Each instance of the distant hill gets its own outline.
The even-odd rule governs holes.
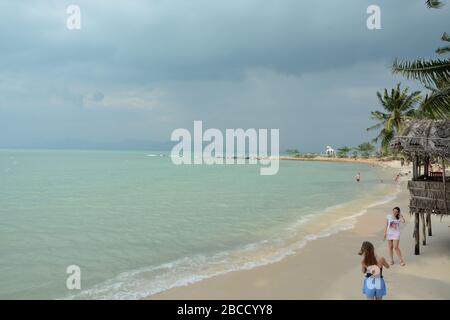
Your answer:
[[[169,141],[165,142],[141,140],[125,140],[117,142],[97,142],[77,140],[66,140],[62,141],[57,141],[33,143],[21,142],[5,144],[6,145],[0,145],[0,148],[22,148],[27,149],[27,148],[50,149],[88,149],[127,150],[153,150],[164,151],[169,150],[173,147],[174,143]]]

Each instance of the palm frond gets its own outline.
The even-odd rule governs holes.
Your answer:
[[[439,54],[441,54],[450,53],[450,46],[447,46],[443,47],[436,49],[436,53]]]
[[[398,108],[400,111],[407,112],[415,107],[418,103],[422,101],[421,91],[416,91],[410,94],[408,94],[408,89],[406,89],[403,93],[403,95],[400,101],[403,101]]]
[[[419,109],[420,115],[428,118],[435,119],[446,119],[450,118],[450,85],[445,88],[438,90],[433,91],[431,94],[426,96]]]
[[[379,123],[374,125],[370,127],[369,127],[365,130],[370,131],[377,129],[381,129],[379,128],[383,127],[383,123]]]
[[[441,54],[449,53],[450,51],[450,46],[443,46],[445,47],[438,48],[436,51],[437,54]],[[444,32],[441,38],[442,41],[446,42],[450,42],[450,36],[445,32]]]
[[[393,65],[392,69],[393,73],[400,74],[404,76],[408,79],[415,79],[420,81],[427,85],[435,84],[441,81],[445,81],[446,82],[450,81],[450,59],[443,60],[439,59],[435,60],[430,60],[418,59],[414,61],[400,61],[396,60]]]
[[[379,92],[377,92],[377,97],[379,101],[379,102],[385,109],[387,106],[385,100],[385,98],[383,98],[387,96],[387,92],[385,88],[384,96],[383,95]]]
[[[436,9],[440,8],[444,5],[442,1],[438,0],[427,0],[426,3],[428,7],[429,8]]]
[[[371,115],[372,119],[377,120],[384,121],[388,119],[389,117],[389,115],[385,113],[378,111],[374,111],[370,113],[372,114]]]
[[[384,129],[388,131],[393,131],[397,124],[396,117],[394,114],[385,122]]]
[[[416,109],[412,109],[408,110],[408,111],[404,113],[404,117],[407,118],[416,118],[418,114],[418,110]]]
[[[382,132],[383,139],[381,139],[381,150],[383,151],[387,151],[391,142],[395,135],[395,131],[390,130],[392,131],[384,130],[386,131]],[[380,134],[381,136],[381,133]]]

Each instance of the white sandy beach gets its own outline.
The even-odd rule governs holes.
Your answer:
[[[357,254],[363,241],[368,240],[374,244],[378,254],[388,257],[387,243],[383,239],[385,217],[395,205],[401,207],[407,222],[402,229],[401,248],[407,265],[403,267],[397,263],[384,273],[388,289],[386,299],[450,299],[450,219],[445,219],[441,222],[439,217],[432,217],[433,236],[427,238],[427,246],[421,246],[421,256],[414,256],[411,218],[408,212],[409,193],[406,189],[406,177],[401,183],[401,191],[395,200],[367,208],[367,212],[358,218],[354,228],[323,238],[312,241],[293,255],[286,257],[282,261],[249,270],[232,272],[185,286],[174,288],[147,298],[151,299],[365,299],[361,292],[363,276],[360,270],[360,258]]]

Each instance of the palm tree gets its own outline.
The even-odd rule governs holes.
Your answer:
[[[343,146],[343,147],[338,148],[337,153],[338,158],[343,158],[347,157],[349,152],[352,150],[351,148],[347,146]]]
[[[355,148],[359,154],[361,154],[362,157],[367,158],[372,154],[375,149],[375,147],[369,142],[365,142],[363,143],[362,143]]]
[[[300,157],[301,154],[299,150],[297,149],[287,149],[286,152],[289,156],[294,157]]]
[[[419,59],[412,61],[395,61],[393,65],[393,72],[404,75],[407,79],[414,79],[420,81],[430,92],[423,101],[419,109],[418,115],[426,118],[437,119],[448,118],[450,115],[450,58],[444,59],[433,59],[427,60],[423,59]],[[445,32],[441,38],[446,44],[446,46],[437,49],[435,53],[442,55],[450,53],[450,46],[447,45],[450,41],[450,36]],[[427,0],[427,4],[429,8],[439,8],[443,6],[443,2],[436,0]]]
[[[417,111],[415,107],[422,99],[419,91],[412,92],[410,95],[408,87],[402,90],[399,84],[389,92],[385,88],[383,95],[381,92],[377,92],[378,99],[384,110],[382,111],[375,111],[371,112],[371,118],[379,122],[378,123],[366,129],[369,131],[377,129],[381,129],[379,133],[373,142],[381,141],[381,148],[382,152],[386,152],[390,142],[398,131],[401,129],[406,119],[416,116]]]

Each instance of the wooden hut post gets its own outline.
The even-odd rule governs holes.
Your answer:
[[[428,236],[432,237],[432,231],[431,218],[431,214],[429,213],[426,214],[426,219],[428,230]]]
[[[420,221],[419,220],[419,214],[417,211],[415,214],[414,237],[415,239],[415,255],[420,255],[420,236],[419,225]]]
[[[413,160],[413,180],[416,180],[418,177],[418,159],[417,155],[414,155]]]
[[[422,160],[421,162],[419,158],[417,158],[417,177],[420,177],[422,174]]]
[[[422,243],[425,247],[426,245],[426,227],[425,214],[423,213],[419,214],[421,215],[422,223],[422,228],[423,238]]]
[[[447,201],[447,197],[446,182],[446,173],[445,160],[446,159],[442,158],[443,177],[443,182],[444,200],[444,206],[445,210],[444,214],[448,214],[449,213]]]

